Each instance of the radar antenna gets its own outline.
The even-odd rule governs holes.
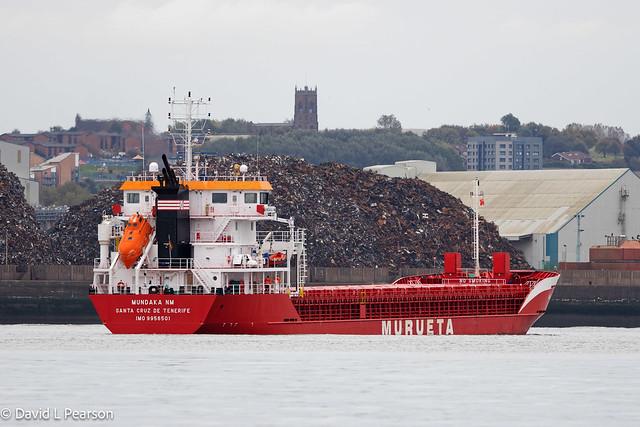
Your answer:
[[[211,102],[211,98],[193,98],[190,90],[184,99],[176,99],[174,86],[172,95],[167,102],[171,105],[171,111],[168,116],[172,123],[169,127],[169,132],[173,141],[177,147],[182,147],[183,151],[184,168],[183,175],[186,181],[197,179],[193,165],[193,145],[197,144],[204,143],[208,132],[206,131],[208,122],[212,114],[207,111]]]

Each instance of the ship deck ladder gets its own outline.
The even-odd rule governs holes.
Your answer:
[[[305,235],[303,230],[299,230],[299,250],[297,266],[298,272],[297,270],[298,286],[304,286],[308,277],[307,262],[307,258],[305,246]]]
[[[212,235],[212,240],[213,242],[217,242],[220,237],[225,231],[230,222],[231,218],[232,217],[224,217],[220,218],[221,222],[216,228]]]
[[[191,271],[193,275],[204,288],[207,292],[211,292],[213,288],[213,284],[208,280],[209,276],[204,273],[199,263],[193,258]]]

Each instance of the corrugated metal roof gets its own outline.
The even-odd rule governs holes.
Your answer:
[[[618,169],[577,169],[555,170],[499,171],[438,172],[418,176],[441,190],[461,199],[466,205],[471,206],[470,194],[473,189],[473,180],[477,177],[480,181],[480,188],[484,193],[485,205],[479,213],[488,220],[496,223],[502,236],[515,238],[535,233],[551,233],[556,232],[605,190],[630,169],[624,168]]]

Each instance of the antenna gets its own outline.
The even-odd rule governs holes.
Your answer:
[[[260,136],[260,132],[257,132],[256,137],[256,172],[259,176],[260,175],[259,158],[259,150]]]
[[[191,91],[181,100],[176,99],[175,94],[175,87],[173,87],[173,96],[168,100],[171,107],[171,111],[168,118],[174,123],[170,128],[170,133],[175,144],[184,147],[184,161],[185,165],[183,175],[185,180],[189,180],[198,179],[193,170],[193,145],[200,141],[204,142],[206,135],[204,131],[207,123],[207,119],[211,117],[210,113],[206,111],[212,98],[192,98]]]
[[[479,208],[482,203],[481,198],[482,194],[479,189],[480,184],[477,176],[474,181],[474,188],[472,193],[474,217],[473,230],[474,259],[475,264],[474,267],[474,277],[480,277],[479,247]]]

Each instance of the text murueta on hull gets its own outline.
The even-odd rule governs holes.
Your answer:
[[[381,320],[382,331],[382,335],[454,335],[453,321],[449,318],[430,318],[428,319],[410,319],[388,320]]]

